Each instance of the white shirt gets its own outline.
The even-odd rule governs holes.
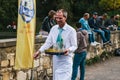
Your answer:
[[[71,54],[73,52],[77,49],[77,37],[75,29],[71,27],[71,26],[66,23],[63,28],[62,35],[61,33],[63,40],[63,44],[65,48],[65,49],[69,49]],[[56,44],[57,37],[59,33],[59,28],[58,30],[59,26],[60,25],[56,25],[52,27],[48,36],[44,44],[42,45],[44,46],[40,46],[42,47],[38,50],[41,52],[45,52],[44,51],[49,48],[55,44]]]

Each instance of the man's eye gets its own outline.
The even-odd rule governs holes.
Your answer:
[[[63,19],[61,18],[55,18],[58,19]]]
[[[63,18],[58,18],[61,19]]]

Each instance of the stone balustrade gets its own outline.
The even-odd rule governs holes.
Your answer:
[[[15,70],[14,67],[15,59],[16,43],[16,39],[14,38],[12,39],[1,39],[0,42],[0,80],[33,80],[32,78],[34,78],[34,80],[48,80],[52,80],[52,57],[51,55],[47,55],[45,56],[42,54],[40,55],[38,59],[34,60],[34,67],[33,69],[21,70]],[[120,47],[120,31],[114,31],[112,32],[111,33],[111,40],[113,44],[112,46],[106,45],[103,49],[102,44],[101,44],[95,47],[89,46],[88,45],[88,50],[87,59],[89,59],[95,57],[97,55],[101,55],[103,51],[109,52],[114,50],[119,47]],[[46,37],[43,37],[42,39],[38,36],[37,38],[36,36],[35,49],[36,50],[38,50],[41,45],[43,44],[46,39]],[[99,36],[96,34],[97,35],[96,39],[98,42],[102,42],[100,36]]]

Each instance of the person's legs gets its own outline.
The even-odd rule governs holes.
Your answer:
[[[103,41],[103,43],[107,42],[107,40],[105,36],[105,32],[104,31],[95,29],[94,32],[98,32],[96,33],[100,34],[101,37]]]
[[[81,52],[80,55],[81,59],[80,66],[80,80],[84,80],[85,72],[85,66],[86,54],[87,54],[85,50],[84,52]]]
[[[111,35],[110,30],[104,29],[103,31],[105,32],[105,36],[108,42],[109,40],[110,42],[110,33]]]
[[[75,53],[73,61],[73,66],[72,79],[70,80],[75,80],[77,76],[78,70],[79,65],[80,67],[80,63],[82,59],[80,57],[80,53]]]
[[[90,43],[94,42],[94,37],[93,33],[91,34],[89,34],[89,41]]]
[[[91,46],[95,46],[101,43],[96,42],[94,37],[94,33],[92,31],[92,34],[89,34],[89,41]]]
[[[72,79],[70,80],[76,80],[77,75],[78,71],[78,67],[80,66],[80,80],[84,80],[85,72],[85,64],[86,54],[87,54],[85,50],[84,52],[78,53],[75,54],[73,61],[73,66]]]

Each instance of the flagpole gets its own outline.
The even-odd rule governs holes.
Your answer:
[[[32,62],[31,74],[31,76],[30,80],[34,80],[34,66],[33,68],[34,64],[34,59]]]
[[[34,54],[31,56],[33,57],[32,63],[31,76],[30,80],[34,80],[34,57],[33,56]],[[34,53],[35,43],[36,38],[35,37],[35,32],[34,34],[34,42],[33,53]]]

